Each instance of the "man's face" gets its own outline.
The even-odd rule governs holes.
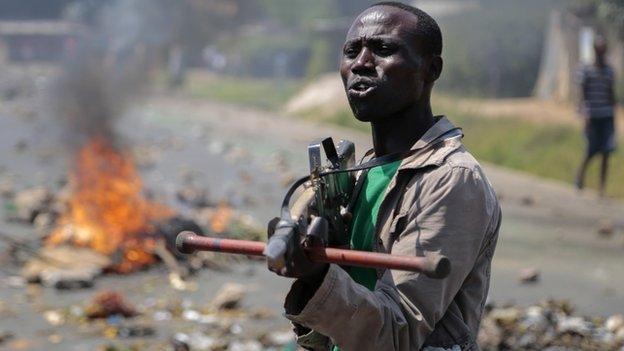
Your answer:
[[[603,61],[606,55],[607,51],[607,45],[605,40],[601,38],[598,38],[594,44],[594,47],[595,55],[598,61]]]
[[[383,118],[409,108],[420,100],[429,75],[424,72],[427,60],[419,48],[421,39],[415,34],[417,18],[407,11],[386,6],[375,6],[363,12],[355,21],[349,30],[343,50],[340,71],[350,105],[356,118],[361,121],[370,122],[379,121]]]

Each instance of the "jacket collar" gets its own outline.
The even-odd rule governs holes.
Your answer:
[[[449,154],[458,149],[462,145],[460,140],[463,136],[461,129],[455,126],[444,116],[437,116],[437,122],[412,146],[412,150],[421,150],[403,160],[399,169],[416,169],[431,166],[440,166]]]

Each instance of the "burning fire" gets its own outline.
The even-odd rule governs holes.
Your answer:
[[[153,224],[172,215],[172,211],[164,206],[150,201],[143,196],[141,179],[129,154],[116,150],[105,138],[97,137],[87,143],[76,156],[76,165],[69,178],[72,192],[68,205],[68,210],[60,219],[57,227],[48,238],[47,243],[52,245],[67,243],[88,247],[100,253],[107,255],[120,254],[122,259],[111,268],[118,273],[127,273],[141,268],[154,262],[156,258],[152,252],[155,245],[155,239],[146,234],[154,232]]]

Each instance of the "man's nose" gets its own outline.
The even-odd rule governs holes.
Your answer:
[[[369,71],[373,70],[375,66],[374,57],[370,49],[364,47],[356,58],[353,64],[351,69],[353,73],[357,73],[363,71]]]

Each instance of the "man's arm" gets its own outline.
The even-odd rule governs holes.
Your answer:
[[[293,289],[287,298],[286,306],[288,318],[328,336],[343,350],[418,350],[437,323],[442,317],[474,265],[490,227],[497,223],[490,223],[494,217],[498,218],[498,206],[487,182],[475,171],[460,167],[451,169],[443,167],[435,171],[441,173],[439,177],[433,177],[423,186],[421,194],[410,210],[407,227],[399,236],[392,249],[392,254],[422,256],[433,253],[441,253],[451,260],[452,268],[451,273],[446,279],[438,280],[431,279],[421,274],[399,271],[387,271],[373,292],[354,282],[345,271],[335,265],[331,265],[321,285],[301,311],[289,311],[288,305],[297,305],[298,295]]]

